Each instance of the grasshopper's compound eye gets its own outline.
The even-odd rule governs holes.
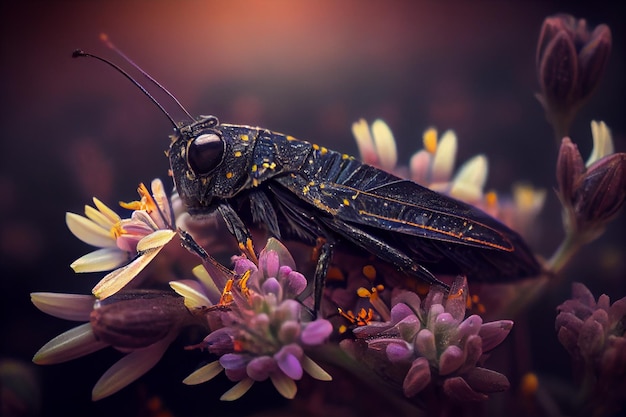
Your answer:
[[[224,157],[225,145],[224,141],[216,133],[212,133],[201,134],[191,141],[188,148],[187,157],[189,167],[193,170],[196,175],[205,175],[216,169],[221,163]]]

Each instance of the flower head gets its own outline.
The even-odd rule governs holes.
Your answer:
[[[474,315],[464,318],[468,291],[466,279],[458,277],[446,299],[442,289],[433,288],[423,301],[414,293],[402,291],[392,299],[391,319],[384,323],[373,323],[353,330],[356,337],[365,339],[370,349],[386,352],[387,359],[393,364],[404,364],[408,366],[402,385],[404,393],[408,398],[419,394],[429,385],[441,387],[445,395],[457,401],[478,401],[487,399],[488,394],[508,389],[509,384],[507,378],[503,375],[479,366],[485,358],[484,354],[499,345],[509,333],[513,323],[507,320],[484,323],[480,316]]]
[[[611,410],[618,407],[626,398],[626,296],[611,304],[608,296],[603,294],[596,300],[592,293],[582,283],[573,283],[572,288],[572,299],[567,300],[557,307],[556,328],[559,340],[572,357],[578,376],[584,378],[593,388],[595,401],[603,401],[602,407],[609,415]]]
[[[113,296],[101,301],[90,295],[46,293],[31,293],[31,299],[34,305],[42,311],[63,319],[87,322],[54,338],[47,343],[35,354],[33,361],[38,364],[56,364],[78,358],[108,346],[112,346],[128,354],[111,367],[99,380],[94,387],[92,394],[93,400],[99,400],[115,393],[140,377],[157,363],[183,326],[189,323],[190,316],[184,306],[182,298],[171,293],[159,291],[137,290],[132,291],[122,290]]]
[[[558,139],[567,135],[570,123],[581,106],[596,88],[607,65],[611,48],[611,32],[608,26],[600,24],[591,32],[584,19],[575,19],[572,15],[562,14],[545,18],[538,43],[536,63],[541,92],[536,96],[544,107],[548,119],[553,125]]]
[[[105,298],[113,294],[123,287],[143,269],[176,234],[172,229],[172,210],[161,180],[155,179],[152,183],[152,196],[142,183],[137,190],[142,200],[130,203],[120,203],[123,207],[134,210],[130,218],[123,219],[112,210],[96,198],[93,199],[95,207],[85,206],[85,217],[72,213],[66,213],[66,223],[71,232],[84,242],[101,248],[78,259],[71,264],[75,272],[90,272],[115,270],[106,276],[94,287],[93,294],[100,298]]]
[[[585,164],[575,144],[567,137],[563,139],[557,163],[558,194],[563,206],[563,219],[565,227],[568,233],[582,235],[585,241],[593,240],[603,231],[606,224],[613,219],[626,200],[626,153],[611,153],[613,149],[610,133],[603,122],[592,122],[592,132],[594,136],[594,149],[591,156]]]
[[[255,381],[263,381],[269,378],[282,396],[292,399],[298,391],[294,381],[300,379],[305,371],[315,378],[328,381],[331,377],[304,353],[307,348],[322,344],[332,333],[332,325],[325,319],[310,320],[309,314],[296,299],[306,288],[307,282],[303,275],[294,270],[295,264],[285,247],[274,239],[270,239],[265,249],[259,254],[259,267],[244,257],[236,258],[234,271],[237,278],[230,278],[219,302],[220,308],[209,310],[209,315],[217,315],[221,326],[210,333],[199,346],[221,357],[217,360],[197,370],[183,381],[188,384],[196,384],[209,380],[225,369],[227,377],[238,383],[222,396],[222,400],[234,400],[245,394]]]

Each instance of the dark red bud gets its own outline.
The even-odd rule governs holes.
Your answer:
[[[161,340],[182,323],[189,315],[188,311],[184,305],[184,299],[173,293],[161,291],[143,290],[123,290],[97,303],[90,316],[90,322],[96,338],[122,350],[131,350],[146,347]]]
[[[571,142],[570,138],[564,137],[562,141],[558,156],[556,172],[559,192],[564,204],[573,202],[575,191],[574,184],[584,172],[585,168],[584,162],[580,153],[576,145]]]

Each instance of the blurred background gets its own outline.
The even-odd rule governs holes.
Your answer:
[[[103,31],[138,64],[175,94],[193,115],[212,114],[229,123],[259,125],[351,154],[358,152],[349,128],[358,118],[383,118],[394,132],[402,165],[422,146],[421,134],[429,126],[456,131],[460,141],[458,158],[461,162],[482,151],[489,157],[490,171],[487,188],[506,194],[519,179],[548,189],[548,197],[532,247],[543,256],[550,256],[562,238],[559,205],[553,191],[557,146],[534,93],[538,90],[535,71],[535,48],[542,21],[547,16],[562,11],[587,20],[591,26],[606,22],[613,32],[613,51],[606,76],[573,125],[572,136],[586,158],[591,149],[590,120],[604,120],[612,130],[617,151],[626,151],[624,31],[625,13],[614,2],[519,1],[310,1],[254,1],[2,2],[0,6],[0,119],[2,128],[0,148],[0,358],[7,366],[24,365],[28,374],[17,389],[3,380],[2,389],[24,392],[33,415],[138,416],[165,410],[175,415],[244,414],[253,405],[247,397],[235,404],[218,403],[223,389],[207,385],[186,388],[180,382],[196,365],[199,358],[175,345],[147,376],[111,398],[92,404],[89,397],[94,382],[120,356],[110,349],[66,364],[38,367],[29,364],[33,354],[47,341],[74,324],[45,315],[30,304],[29,292],[38,291],[88,293],[101,274],[74,275],[68,265],[90,249],[72,236],[64,224],[65,211],[81,212],[94,195],[113,207],[120,200],[135,200],[137,184],[158,177],[167,180],[168,161],[163,153],[169,145],[170,123],[141,92],[105,65],[93,60],[71,60],[71,52],[78,47],[128,66],[98,40]],[[594,243],[568,268],[568,279],[584,281],[597,297],[604,291],[615,299],[626,295],[624,212],[602,239]],[[568,357],[554,335],[555,308],[571,293],[568,285],[546,296],[525,319],[538,328],[529,344],[532,369],[568,379]],[[170,100],[155,94],[177,119],[184,116]],[[254,389],[274,400],[275,393],[259,384]],[[146,399],[158,397],[163,405],[148,406]]]

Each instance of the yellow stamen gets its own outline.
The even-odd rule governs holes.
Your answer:
[[[384,286],[380,284],[376,286],[371,288],[371,291],[365,288],[361,287],[357,289],[357,293],[360,297],[364,298],[368,298],[370,302],[384,321],[387,321],[391,319],[389,309],[382,299],[380,297],[379,293],[384,290]]]
[[[530,372],[525,374],[522,378],[520,386],[521,393],[525,396],[533,396],[539,388],[539,381],[537,375],[534,373]]]
[[[362,268],[362,272],[365,277],[370,281],[373,281],[376,277],[376,270],[374,266],[370,265],[367,265]]]
[[[109,233],[112,237],[116,239],[122,235],[127,233],[127,231],[123,229],[121,222],[116,222],[111,228]]]
[[[221,295],[219,302],[219,305],[224,306],[229,305],[233,300],[232,292],[232,288],[234,281],[234,279],[230,278],[226,283]]]
[[[485,201],[487,205],[487,206],[493,208],[497,206],[498,202],[497,193],[494,191],[489,191],[485,196]]]
[[[131,210],[145,210],[149,214],[156,210],[157,210],[157,205],[147,188],[142,182],[137,190],[141,198],[141,201],[121,202],[120,200],[119,205],[122,207]]]
[[[368,325],[371,321],[373,317],[373,311],[371,308],[366,311],[363,307],[356,316],[350,309],[346,313],[340,308],[338,308],[338,313],[352,324],[358,326],[363,326]]]
[[[242,294],[247,298],[249,298],[250,290],[248,286],[247,287],[247,283],[251,275],[251,271],[247,270],[241,277],[238,282],[238,287],[239,287]]]
[[[437,147],[437,130],[434,128],[428,128],[423,135],[423,139],[424,149],[433,155],[436,151]]]
[[[328,271],[326,276],[326,280],[343,281],[345,280],[345,276],[341,270],[337,267],[333,266],[329,266]]]

